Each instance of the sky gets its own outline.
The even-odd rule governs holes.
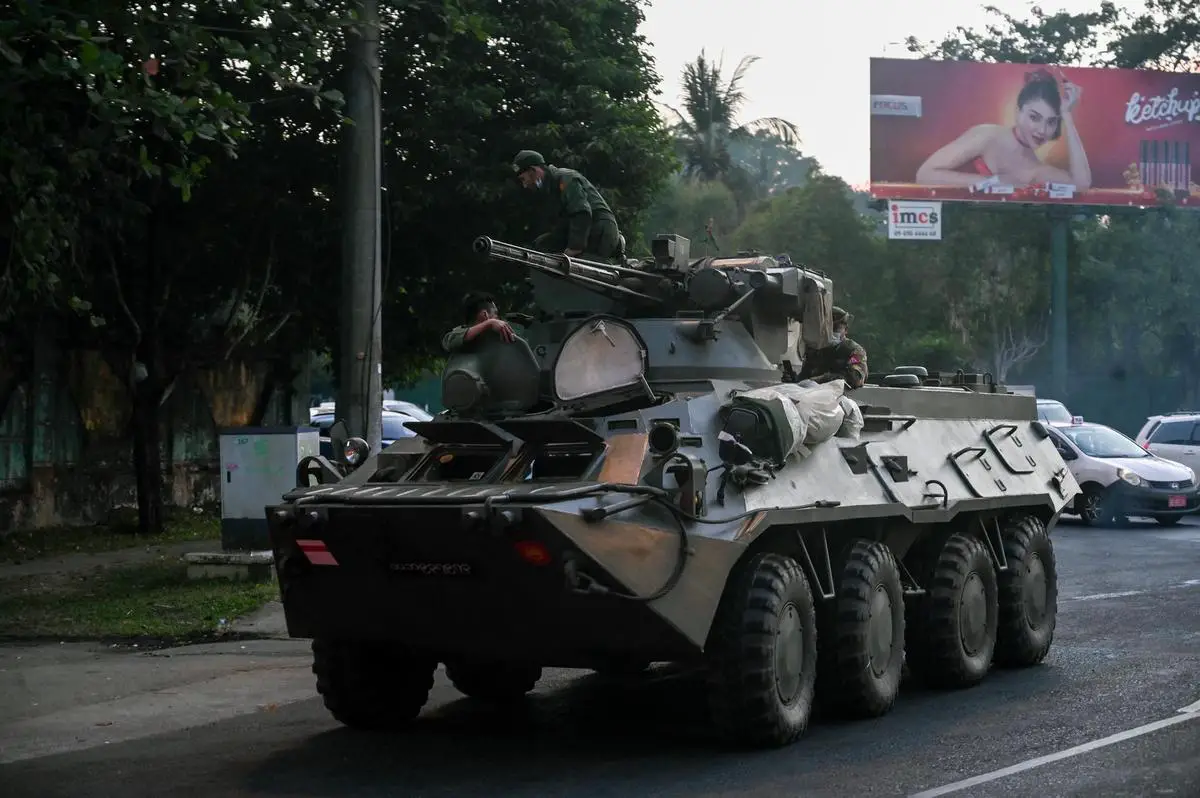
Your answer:
[[[903,43],[909,35],[938,42],[958,27],[981,28],[994,17],[983,10],[988,4],[1023,19],[1035,4],[1050,13],[1060,10],[1077,13],[1099,9],[1100,0],[992,0],[986,3],[967,0],[840,0],[823,4],[815,0],[650,0],[641,29],[663,83],[659,101],[679,108],[683,65],[694,60],[703,47],[711,58],[723,57],[724,75],[731,75],[742,57],[755,54],[761,59],[750,67],[741,85],[748,98],[741,114],[744,121],[766,116],[780,116],[797,124],[805,154],[815,157],[826,171],[856,186],[866,185],[869,175],[869,59],[876,57],[911,57]],[[1123,2],[1128,9],[1141,8],[1141,3]]]

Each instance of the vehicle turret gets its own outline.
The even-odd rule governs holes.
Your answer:
[[[659,235],[651,244],[652,257],[619,265],[539,252],[485,237],[475,239],[474,250],[492,260],[520,265],[530,269],[539,316],[528,319],[515,348],[493,339],[449,358],[443,381],[443,405],[457,413],[537,412],[567,406],[596,410],[609,400],[626,402],[638,394],[648,402],[679,389],[711,390],[713,380],[737,379],[764,386],[780,381],[780,364],[789,346],[789,325],[800,324],[802,341],[817,344],[829,340],[833,299],[833,280],[819,271],[751,252],[728,258],[689,258],[690,241],[678,235]],[[565,289],[582,289],[599,302],[571,302],[578,296]],[[587,342],[597,334],[609,345],[601,348]],[[536,400],[531,398],[535,378],[538,386]],[[516,393],[525,399],[513,404]]]

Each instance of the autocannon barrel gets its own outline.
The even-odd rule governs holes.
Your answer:
[[[570,275],[615,285],[620,281],[622,274],[626,270],[603,263],[572,258],[562,255],[554,255],[494,240],[486,236],[479,236],[473,243],[473,250],[492,259],[527,265],[543,271],[552,271],[564,277]]]

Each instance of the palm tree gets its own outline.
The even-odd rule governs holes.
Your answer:
[[[746,97],[740,86],[749,67],[759,60],[758,56],[749,55],[742,58],[729,81],[722,80],[722,63],[711,64],[703,49],[696,60],[686,65],[682,74],[684,114],[670,106],[666,106],[676,118],[672,131],[680,148],[684,175],[705,180],[724,180],[732,189],[745,183],[746,176],[735,174],[745,169],[731,158],[728,146],[731,142],[747,141],[761,131],[778,138],[780,142],[790,147],[798,145],[800,140],[795,124],[777,117],[765,117],[742,123],[736,119]]]

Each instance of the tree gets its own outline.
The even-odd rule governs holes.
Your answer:
[[[14,221],[0,231],[10,255],[2,281],[0,316],[10,318],[33,309],[44,318],[69,310],[67,332],[103,346],[129,390],[141,530],[152,533],[161,527],[161,456],[157,413],[182,365],[198,357],[226,356],[258,328],[268,339],[289,315],[283,310],[265,326],[277,293],[279,231],[261,227],[288,203],[282,197],[263,205],[262,196],[249,197],[245,181],[193,206],[202,183],[251,149],[263,117],[339,95],[324,91],[319,77],[339,22],[328,7],[275,0],[224,0],[190,8],[113,0],[71,1],[51,7],[21,0],[15,16],[0,23],[0,56],[8,60],[10,77],[0,89],[0,192]],[[223,314],[212,313],[220,298],[227,301]],[[240,213],[219,213],[241,200]]]
[[[752,55],[744,56],[727,82],[722,76],[722,65],[710,63],[703,50],[696,60],[685,66],[682,76],[684,112],[665,106],[676,120],[671,129],[683,162],[683,176],[704,181],[721,180],[733,191],[743,206],[759,196],[758,185],[763,181],[774,181],[774,171],[765,162],[772,154],[777,161],[781,155],[764,151],[765,147],[794,151],[800,140],[795,124],[778,117],[765,117],[743,122],[738,116],[746,98],[741,84],[749,68],[760,59]],[[734,157],[730,147],[737,144],[750,147],[748,163]]]

